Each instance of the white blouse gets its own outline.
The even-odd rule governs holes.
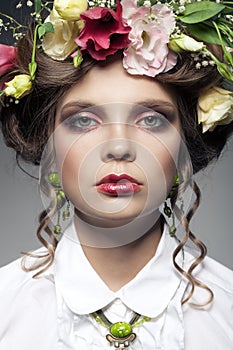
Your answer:
[[[102,308],[109,319],[112,323],[120,321],[130,322],[133,311],[152,318],[133,330],[138,335],[128,350],[153,350],[157,349],[166,350],[233,350],[233,272],[215,261],[207,257],[198,269],[197,277],[211,288],[215,296],[214,301],[208,306],[199,308],[192,306],[190,302],[181,307],[181,301],[187,286],[186,280],[182,278],[173,266],[172,259],[172,253],[177,245],[176,239],[170,237],[166,225],[155,255],[137,275],[117,292],[111,291],[101,279],[90,264],[78,242],[73,224],[67,229],[56,250],[55,261],[52,267],[36,279],[32,278],[33,273],[27,273],[21,270],[20,259],[0,269],[0,350],[109,350],[114,349],[106,339],[107,329],[96,321],[90,313]],[[198,287],[191,301],[202,303],[208,298],[208,294]],[[179,257],[178,263],[188,265],[194,259],[191,251],[185,251],[184,263]]]

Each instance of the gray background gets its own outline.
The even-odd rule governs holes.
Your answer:
[[[37,184],[37,181],[31,179],[17,168],[14,153],[5,147],[0,136],[0,223],[1,227],[0,240],[0,266],[4,265],[19,256],[21,251],[26,251],[35,249],[41,245],[36,238],[37,218],[39,213],[43,208]],[[191,227],[198,237],[204,241],[208,248],[209,255],[233,269],[233,256],[232,252],[233,246],[233,187],[232,183],[233,165],[233,137],[226,148],[225,152],[216,165],[210,167],[206,170],[196,176],[197,181],[202,191],[203,199],[199,208],[192,221]],[[14,0],[6,1],[0,0],[0,12],[9,13],[15,12],[15,6],[20,0]],[[17,10],[17,19],[21,20],[27,18],[25,10]],[[10,43],[10,40],[6,33],[0,37],[0,43]]]

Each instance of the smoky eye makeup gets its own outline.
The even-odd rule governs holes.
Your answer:
[[[102,124],[102,120],[98,114],[98,110],[95,106],[88,104],[69,103],[63,107],[58,115],[58,120],[59,124],[67,130],[67,131],[80,133],[85,132],[92,130],[96,128]]]
[[[170,103],[163,102],[159,103],[147,102],[143,103],[142,101],[142,104],[136,105],[133,108],[132,112],[135,116],[135,114],[139,115],[145,113],[157,114],[166,119],[170,122],[172,123],[178,116],[178,114],[176,106]]]
[[[73,114],[65,119],[63,122],[63,126],[71,131],[76,132],[86,132],[94,129],[101,125],[102,123],[99,117],[94,114],[90,112],[84,111],[86,112],[81,111]]]
[[[138,116],[137,117],[135,121],[135,126],[140,129],[143,130],[150,132],[159,132],[165,130],[167,130],[170,124],[170,123],[166,117],[162,114],[154,111],[148,111],[143,113]]]
[[[138,104],[122,103],[117,103],[100,105],[95,105],[76,103],[68,103],[63,107],[58,115],[58,122],[64,126],[68,131],[75,132],[87,132],[97,128],[100,126],[115,123],[119,123],[126,124],[150,131],[157,131],[167,128],[170,122],[171,125],[177,114],[175,107],[171,104],[155,105],[151,106],[149,103],[143,104]]]
[[[151,105],[147,102],[146,105],[139,105],[134,107],[133,114],[137,116],[135,118],[134,123],[139,129],[144,130],[148,132],[157,132],[164,131],[171,127],[173,123],[177,117],[177,112],[176,107],[171,104],[159,104]]]
[[[141,127],[143,127],[149,129],[154,129],[163,126],[168,123],[167,119],[161,114],[153,111],[149,112],[146,112],[142,114],[136,118],[135,124]]]

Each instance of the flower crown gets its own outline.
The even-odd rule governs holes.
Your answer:
[[[28,68],[29,74],[22,74],[17,70],[16,63],[17,48],[0,44],[0,97],[4,96],[13,99],[17,104],[19,99],[32,91],[37,69],[36,52],[38,45],[52,59],[62,61],[72,57],[75,68],[79,66],[83,60],[83,53],[87,52],[94,60],[102,61],[119,50],[123,50],[123,65],[129,74],[142,75],[153,77],[170,70],[176,66],[179,56],[188,51],[195,63],[196,70],[209,65],[216,66],[223,79],[233,84],[233,59],[231,53],[233,46],[233,15],[232,2],[221,0],[212,1],[208,0],[171,0],[167,1],[147,0],[95,0],[91,1],[83,0],[54,0],[52,10],[48,3],[41,0],[34,0],[35,18],[34,42],[31,61]],[[213,130],[218,125],[228,124],[233,121],[233,93],[219,87],[214,87],[199,99],[197,108],[199,123],[202,123],[203,132]],[[13,35],[17,40],[24,34],[20,31],[24,27],[13,18],[0,12],[0,16],[5,17],[9,22],[5,24],[0,18],[0,29],[13,29]],[[208,49],[204,42],[221,46],[224,54],[223,63]],[[45,11],[49,11],[46,19],[42,21],[41,14]],[[33,6],[33,1],[26,1],[29,7]],[[22,0],[21,0],[16,7],[22,7]]]

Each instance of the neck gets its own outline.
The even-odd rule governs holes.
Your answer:
[[[85,244],[80,240],[84,253],[92,266],[100,277],[109,288],[114,291],[118,290],[135,277],[139,271],[143,268],[154,255],[155,253],[161,237],[161,223],[159,218],[152,227],[144,234],[143,234],[138,238],[126,244],[116,246],[112,245],[104,246],[92,246]],[[80,237],[80,229],[83,224],[78,217],[75,220],[75,226]],[[105,239],[106,235],[104,235]]]

